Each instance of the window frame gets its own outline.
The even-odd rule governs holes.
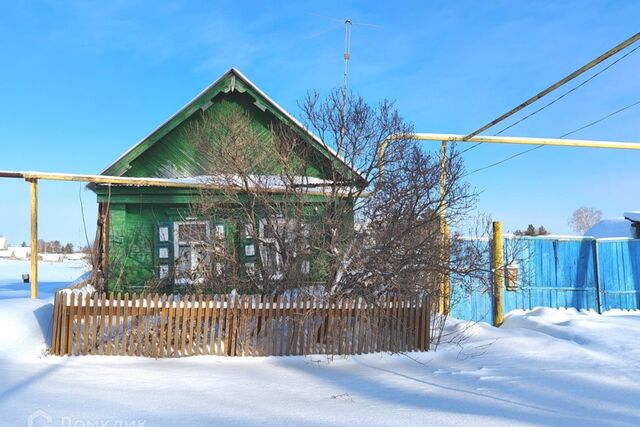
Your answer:
[[[179,271],[180,247],[184,247],[188,246],[190,248],[189,271],[192,275],[196,270],[194,264],[194,257],[198,252],[194,250],[197,245],[204,246],[206,249],[207,241],[211,241],[211,224],[209,221],[201,220],[186,220],[182,221],[177,221],[173,222],[174,259],[175,267],[174,284],[179,285],[188,285],[193,283],[193,279],[186,277],[177,277]],[[195,241],[180,240],[180,225],[204,225],[205,227],[206,240]]]

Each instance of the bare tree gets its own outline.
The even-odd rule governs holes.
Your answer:
[[[206,111],[186,128],[184,136],[193,143],[203,166],[199,180],[207,185],[191,208],[190,217],[224,220],[222,228],[202,226],[194,230],[193,240],[202,242],[198,265],[181,270],[179,256],[173,279],[187,283],[191,290],[222,292],[233,290],[271,295],[284,292],[309,293],[327,300],[359,297],[376,304],[384,295],[429,296],[435,304],[441,296],[443,276],[458,277],[470,284],[473,277],[487,277],[486,253],[454,231],[445,241],[440,224],[446,209],[448,223],[453,229],[467,221],[477,196],[462,179],[464,171],[462,161],[453,145],[444,166],[448,177],[445,189],[440,188],[441,166],[439,156],[424,150],[406,136],[412,132],[412,127],[402,119],[389,100],[372,107],[361,98],[350,95],[342,114],[342,94],[336,90],[323,99],[316,93],[309,93],[301,104],[304,124],[317,138],[288,125],[272,124],[268,132],[259,130],[248,114],[239,108]],[[256,263],[243,263],[237,240],[248,242]],[[313,147],[325,145],[334,147],[335,154],[323,155]],[[381,159],[381,145],[394,136]]]
[[[586,233],[590,228],[602,219],[602,211],[593,208],[581,207],[576,209],[568,220],[568,224],[573,230],[582,235]]]

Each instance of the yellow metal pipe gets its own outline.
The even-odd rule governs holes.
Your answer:
[[[493,277],[493,300],[494,326],[501,326],[504,320],[503,294],[504,280],[503,251],[502,226],[500,221],[493,221],[493,240],[492,255]]]
[[[441,209],[440,218],[440,230],[442,238],[442,258],[446,266],[443,273],[442,278],[440,302],[440,312],[446,316],[450,314],[450,279],[448,270],[449,256],[449,230],[446,215],[446,198],[447,192],[446,188],[447,182],[447,141],[441,141],[440,186]]]
[[[382,179],[384,172],[384,156],[387,146],[391,141],[403,139],[408,140],[459,142],[477,142],[495,144],[537,145],[582,148],[598,148],[611,149],[640,150],[640,143],[636,142],[626,142],[570,139],[548,138],[515,137],[505,136],[475,136],[465,140],[465,135],[455,134],[429,133],[414,133],[412,134],[395,134],[388,137],[383,141],[379,149],[379,154],[378,163],[380,176]]]
[[[30,295],[32,299],[37,299],[38,295],[38,181],[35,179],[29,179],[31,197],[30,201],[31,213],[31,225],[30,229],[31,237],[30,260],[30,274],[29,278],[30,286]]]
[[[515,137],[505,136],[476,136],[465,140],[465,135],[432,133],[416,133],[414,134],[397,136],[391,139],[398,139],[402,138],[418,140],[460,142],[477,142],[497,144],[536,145],[567,147],[598,148],[615,149],[636,150],[640,150],[640,143],[636,142],[626,142],[570,139],[548,138]],[[380,150],[384,153],[384,150]]]
[[[0,171],[0,178],[22,178],[28,180],[34,179],[83,182],[101,184],[129,185],[140,186],[167,187],[185,188],[204,187],[215,187],[205,182],[197,182],[189,181],[181,182],[169,179],[155,178],[148,178],[126,177],[98,175],[57,173],[41,172],[34,172],[30,171],[26,172]]]
[[[76,174],[24,171],[0,171],[0,178],[18,178],[28,180],[49,180],[60,181],[83,182],[106,185],[120,185],[153,187],[174,188],[193,188],[216,189],[228,189],[229,187],[223,184],[214,184],[206,181],[206,178],[199,180],[194,179],[181,181],[176,179],[164,178],[126,177],[100,175]],[[327,184],[326,187],[320,186],[311,186],[305,187],[310,194],[316,191],[320,193],[331,192],[331,185]],[[271,193],[282,193],[282,189],[277,187],[260,189],[263,191]],[[368,192],[361,192],[359,197],[368,197]],[[349,194],[348,189],[343,189],[339,194]]]

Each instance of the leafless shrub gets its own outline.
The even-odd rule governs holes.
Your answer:
[[[186,127],[183,136],[192,142],[203,166],[199,180],[207,185],[191,208],[190,217],[198,219],[220,219],[222,228],[207,222],[192,221],[190,241],[195,242],[184,255],[190,262],[181,264],[181,254],[176,254],[177,261],[171,280],[180,282],[191,292],[227,292],[272,294],[285,293],[310,293],[327,301],[358,297],[372,303],[379,303],[383,295],[428,296],[435,306],[441,298],[443,277],[455,277],[468,286],[488,271],[487,252],[456,230],[467,223],[477,195],[462,179],[464,171],[462,160],[452,144],[445,163],[441,165],[439,156],[421,148],[407,136],[413,128],[401,118],[391,102],[384,101],[376,106],[369,105],[361,98],[350,95],[342,115],[342,95],[336,90],[324,98],[310,92],[301,104],[305,126],[319,138],[313,138],[292,126],[272,124],[267,131],[258,127],[249,115],[238,107],[224,110],[209,109]],[[255,262],[245,263],[238,240],[253,247]],[[438,340],[442,330],[444,316],[435,316],[433,326]],[[336,154],[324,155],[312,146],[324,144],[335,148]],[[445,240],[441,220],[446,209],[447,222],[453,230]],[[447,181],[443,189],[440,184],[441,167],[446,168]],[[390,141],[383,158],[380,154],[384,142]]]

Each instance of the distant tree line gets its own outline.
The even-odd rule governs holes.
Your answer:
[[[603,215],[602,211],[594,208],[580,207],[574,211],[567,221],[568,225],[576,232],[582,235],[584,235],[590,228],[601,220]],[[518,236],[539,236],[548,235],[551,233],[543,226],[536,227],[532,224],[529,224],[527,228],[522,230],[517,230],[513,233]]]
[[[533,224],[529,224],[527,228],[523,230],[517,230],[513,233],[518,236],[541,236],[548,235],[551,233],[543,226],[542,225],[536,228]]]
[[[71,243],[67,243],[63,246],[60,241],[56,240],[50,241],[46,241],[41,238],[38,242],[38,252],[43,253],[58,253],[69,254],[74,253],[74,245]],[[26,247],[26,242],[23,242],[21,246]]]

